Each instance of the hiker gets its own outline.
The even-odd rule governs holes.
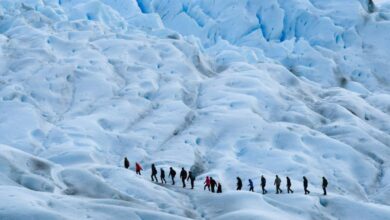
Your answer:
[[[186,186],[185,181],[187,178],[187,171],[183,168],[185,167],[183,167],[180,173],[180,176],[182,180],[183,188],[187,187]]]
[[[249,185],[248,186],[250,187],[249,190],[250,191],[254,192],[254,187],[253,182],[250,178],[249,180]]]
[[[211,177],[210,176],[210,180],[211,192],[214,193],[215,192],[215,188],[217,184],[215,180]]]
[[[176,175],[176,171],[171,167],[170,168],[169,177],[171,177],[172,181],[172,185],[175,185],[175,180],[174,179]]]
[[[222,187],[220,183],[221,182],[218,182],[217,187],[217,193],[222,193]]]
[[[286,177],[287,183],[287,187],[288,193],[291,193],[289,192],[294,193],[292,189],[291,191],[291,185],[292,187],[291,181],[289,177]]]
[[[261,182],[262,194],[266,194],[267,192],[267,190],[265,188],[266,184],[266,180],[264,176],[262,174],[261,178]]]
[[[155,164],[152,164],[151,168],[152,170],[151,178],[153,182],[155,178],[155,180],[158,184],[158,181],[157,176],[156,176],[158,172],[157,171],[156,166],[155,168]]]
[[[165,176],[165,172],[162,167],[161,169],[160,167],[160,178],[162,183],[164,184],[165,183],[166,184]]]
[[[308,188],[308,181],[306,177],[304,175],[303,178],[303,184],[305,195],[308,194],[310,194],[310,191],[306,188]]]
[[[136,168],[135,166],[136,172],[136,174],[141,175],[141,170],[143,170],[142,166],[137,162],[136,163]]]
[[[195,175],[190,171],[188,173],[187,181],[190,180],[191,184],[191,189],[195,189],[194,188]]]
[[[204,184],[204,191],[207,187],[210,192],[210,180],[209,176],[206,176],[206,178]]]
[[[324,177],[322,177],[322,181],[323,179],[322,183],[322,187],[324,192],[323,195],[327,195],[327,193],[326,189],[328,185],[328,182],[326,178]]]
[[[276,194],[282,193],[282,190],[280,188],[281,180],[278,176],[277,174],[275,178],[274,184],[276,187]]]
[[[124,166],[127,170],[130,166],[130,163],[127,158],[126,156],[124,159]]]
[[[239,192],[242,188],[242,184],[243,186],[241,178],[239,177],[237,177],[237,189]]]

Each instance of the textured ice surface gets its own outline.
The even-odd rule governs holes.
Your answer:
[[[390,73],[390,45],[390,4],[371,5],[367,0],[291,0],[287,1],[223,0],[176,1],[170,0],[0,0],[0,7],[0,219],[284,219],[390,219]],[[181,167],[197,169],[196,189],[192,191],[175,186],[153,184],[149,180],[151,162],[167,170],[172,165],[178,172]],[[255,189],[258,193],[260,174],[267,176],[269,195],[235,191],[235,176],[241,176],[245,187],[249,178],[255,181]],[[284,189],[286,175],[291,177],[294,195],[274,195],[272,182],[275,174],[281,175]],[[207,174],[222,182],[224,193],[217,196],[203,191],[202,184]],[[303,195],[302,175],[308,176],[312,193],[308,196]],[[321,176],[326,176],[330,183],[327,197],[322,197]],[[143,176],[137,176],[133,171],[136,160],[145,168]],[[131,170],[121,169],[123,156],[129,157]]]

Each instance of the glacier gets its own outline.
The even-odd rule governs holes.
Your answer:
[[[390,61],[390,4],[386,1],[350,0],[83,0],[0,0],[0,196],[0,219],[283,219],[390,219]],[[151,163],[166,170],[172,166],[178,171],[183,167],[197,171],[197,177],[194,191],[176,186],[156,184],[149,180]],[[284,190],[286,175],[291,178],[295,194],[275,195],[272,181],[276,174],[281,177]],[[216,195],[203,190],[205,176],[212,176],[222,184],[224,193]],[[261,174],[267,178],[268,195],[261,195],[259,181]],[[308,176],[311,195],[303,195],[302,176]],[[321,180],[324,175],[329,181],[328,196],[322,196]],[[236,175],[244,180],[244,191],[235,192]],[[145,169],[142,176],[135,175],[134,162],[140,162]],[[247,192],[247,179],[254,180],[256,193]],[[131,161],[130,171],[121,167],[125,156]]]

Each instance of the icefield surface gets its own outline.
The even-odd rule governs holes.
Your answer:
[[[0,0],[0,220],[47,219],[51,220],[86,219],[167,219],[257,219],[390,219],[390,3],[364,0],[76,0]],[[175,186],[158,184],[150,181],[150,169],[152,162],[167,172],[172,165],[179,174],[181,167],[196,173],[195,189],[182,188],[177,174]],[[202,190],[205,176],[211,176],[223,185],[223,194],[215,194]],[[283,194],[276,194],[273,183],[275,175],[281,176]],[[324,175],[329,180],[328,195],[322,196],[321,180]],[[294,194],[285,193],[285,176],[291,177]],[[261,195],[260,175],[266,176],[268,194]],[[310,196],[303,193],[302,175],[309,179]],[[142,177],[134,173],[135,162],[140,162],[144,168]],[[243,179],[244,191],[235,191],[237,175]],[[255,193],[248,191],[248,178],[255,182]],[[129,171],[122,167],[125,155],[131,163]]]

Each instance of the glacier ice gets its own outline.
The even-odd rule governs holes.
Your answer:
[[[385,2],[375,5],[366,0],[291,0],[287,1],[223,0],[182,0],[1,0],[0,6],[0,141],[0,219],[260,219],[390,219],[390,85],[389,62],[390,4]],[[192,191],[173,186],[152,184],[148,177],[152,163],[167,170],[171,166],[197,169],[196,189]],[[245,184],[250,177],[255,183],[255,190],[259,190],[260,174],[267,176],[270,195],[235,191],[235,176],[241,176]],[[290,176],[296,193],[292,195],[273,195],[272,179],[276,173],[281,177]],[[215,195],[203,191],[201,186],[206,176],[213,176],[223,184],[224,194]],[[303,196],[301,182],[302,175],[309,177],[311,196]],[[321,176],[326,176],[330,182],[328,197],[321,196]],[[133,171],[136,160],[146,168],[142,176],[137,176]],[[122,169],[122,158],[129,157],[132,170]]]

